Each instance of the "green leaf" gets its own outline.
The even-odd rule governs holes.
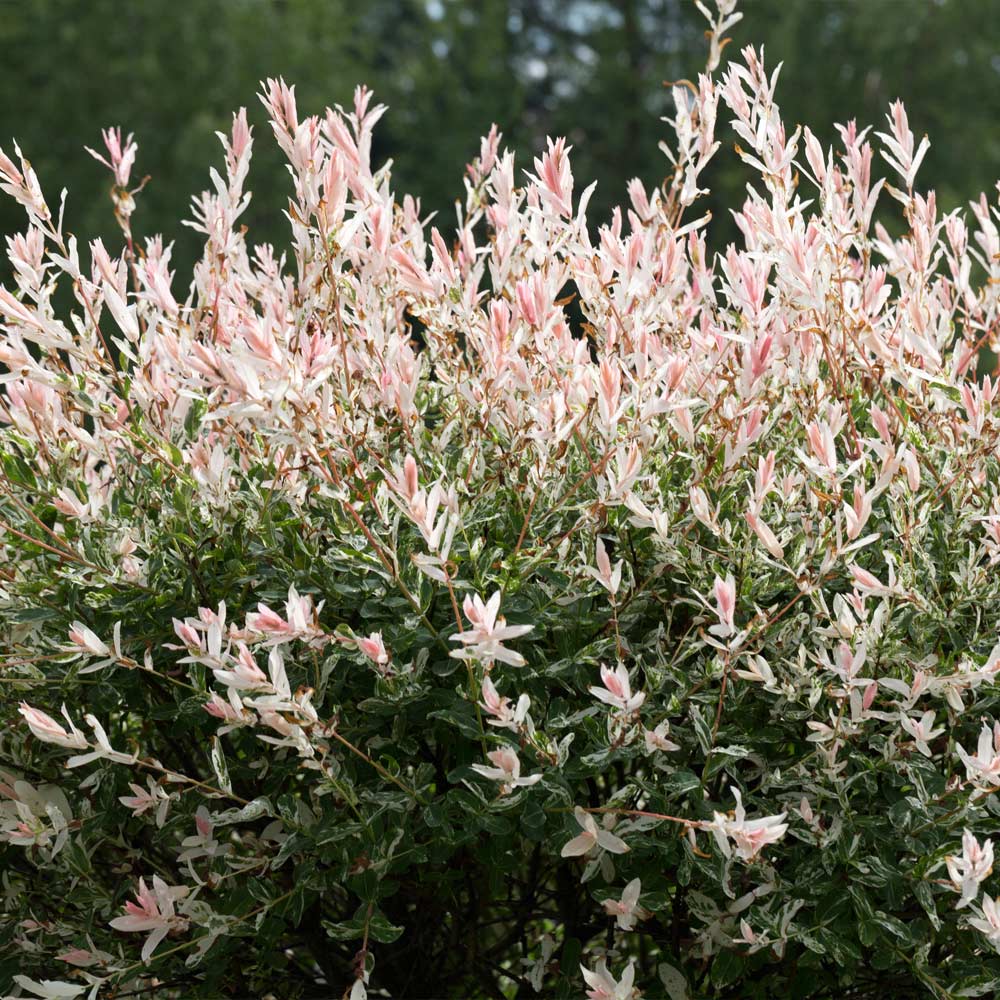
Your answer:
[[[456,728],[465,736],[478,741],[482,735],[473,707],[470,703],[464,702],[447,709],[433,711],[427,714],[427,718],[441,720]]]
[[[941,921],[938,915],[933,893],[929,884],[924,881],[918,881],[914,887],[914,893],[923,908],[935,930],[941,930]]]
[[[249,822],[256,820],[264,816],[274,816],[275,812],[270,800],[265,797],[258,797],[241,808],[228,810],[213,815],[213,822],[217,826]]]
[[[689,770],[680,770],[668,775],[660,782],[662,791],[669,796],[680,796],[700,789],[701,783],[699,777]]]
[[[433,829],[441,826],[445,821],[445,810],[444,803],[440,800],[435,800],[425,807],[423,814],[424,821],[428,827]]]
[[[298,852],[304,851],[311,842],[308,838],[303,837],[298,834],[291,834],[281,845],[270,866],[272,870],[276,870],[282,867],[286,861]]]
[[[377,942],[388,944],[397,940],[402,934],[405,928],[401,926],[394,925],[379,911],[375,909],[369,923],[369,937]]]
[[[723,950],[718,953],[711,966],[711,979],[714,985],[721,988],[729,985],[737,981],[741,974],[744,966],[743,958],[733,951],[729,950]]]
[[[32,624],[54,619],[60,617],[60,612],[55,609],[44,607],[34,607],[19,610],[8,616],[8,619],[15,624]]]
[[[546,815],[537,796],[533,796],[527,800],[521,813],[520,821],[522,830],[526,838],[534,842],[542,842],[545,838]]]
[[[842,970],[847,971],[857,966],[862,960],[863,956],[861,950],[855,941],[845,935],[836,933],[828,928],[817,928],[816,937],[822,944],[827,952],[834,960]]]
[[[352,940],[364,938],[364,918],[356,918],[349,921],[337,922],[322,919],[321,923],[327,935],[337,940]]]
[[[369,906],[366,904],[359,908],[352,920],[335,923],[323,919],[322,925],[329,936],[339,940],[349,940],[362,939],[365,935],[366,924],[369,939],[376,942],[389,944],[397,940],[406,928],[394,925],[378,909],[372,909],[370,917],[368,915]]]
[[[221,742],[218,736],[214,736],[212,742],[212,747],[210,755],[212,768],[221,789],[229,793],[233,793],[226,760]]]
[[[700,708],[697,704],[691,703],[689,710],[689,716],[692,722],[698,742],[702,750],[706,755],[710,752],[712,739],[710,727],[703,716]]]
[[[875,924],[902,942],[909,944],[911,941],[911,936],[905,925],[899,920],[880,910],[875,912],[872,918]]]
[[[577,970],[582,958],[583,946],[580,940],[574,937],[567,937],[564,942],[561,952],[560,963],[562,967],[570,969]]]

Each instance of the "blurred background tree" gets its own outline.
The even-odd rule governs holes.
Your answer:
[[[11,138],[17,138],[54,204],[61,186],[68,187],[67,224],[71,232],[114,238],[106,172],[82,150],[101,146],[100,128],[114,123],[135,134],[141,148],[134,176],[152,175],[134,219],[139,236],[160,232],[175,242],[179,278],[189,272],[197,241],[180,223],[192,194],[207,186],[207,166],[221,162],[215,131],[228,129],[231,112],[245,104],[256,127],[251,209],[246,218],[254,242],[284,243],[283,196],[289,184],[256,96],[259,79],[279,75],[296,84],[301,113],[319,112],[327,104],[350,104],[354,84],[365,81],[391,109],[377,131],[376,156],[394,159],[394,190],[420,196],[424,212],[437,211],[449,227],[464,165],[478,148],[478,138],[495,120],[526,169],[548,133],[570,138],[578,190],[595,178],[599,183],[589,216],[596,225],[623,199],[625,182],[634,175],[655,184],[666,168],[656,143],[666,134],[659,119],[673,109],[664,81],[694,76],[704,62],[702,19],[691,0],[223,0],[0,0],[0,146],[10,153]],[[928,132],[933,144],[920,176],[947,210],[993,188],[1000,171],[1000,0],[745,0],[733,45],[764,44],[768,65],[784,61],[778,96],[788,123],[806,122],[826,140],[835,139],[833,124],[851,118],[881,128],[889,101],[903,97],[915,132]],[[726,125],[719,132],[724,144],[706,179],[713,190],[712,243],[719,249],[737,235],[723,206],[737,204],[747,176],[731,151],[733,135]],[[0,232],[11,233],[23,225],[18,208],[5,198],[0,203]]]

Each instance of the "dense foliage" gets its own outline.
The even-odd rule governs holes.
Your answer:
[[[120,250],[70,236],[19,149],[0,157],[0,187],[27,212],[27,228],[6,241],[15,282],[0,290],[0,689],[4,694],[0,748],[1,988],[15,997],[548,997],[633,998],[992,996],[1000,985],[1000,904],[992,868],[1000,769],[1000,482],[997,383],[974,368],[1000,326],[1000,210],[985,197],[944,216],[915,180],[926,150],[895,103],[875,139],[889,177],[877,179],[870,130],[844,123],[836,150],[783,123],[762,54],[752,48],[719,70],[733,0],[717,0],[707,73],[674,89],[666,180],[655,189],[631,181],[627,205],[593,228],[561,139],[520,173],[493,129],[468,169],[455,233],[431,226],[372,159],[372,133],[384,110],[360,87],[353,108],[300,118],[293,89],[270,79],[261,95],[293,182],[288,251],[248,242],[245,189],[254,139],[242,110],[223,139],[226,166],[192,208],[204,253],[181,291],[162,240],[133,238],[136,144],[112,129],[104,136]],[[753,181],[734,213],[742,244],[710,256],[700,176],[719,149],[715,119],[724,108]],[[896,208],[898,236],[872,221],[879,201]],[[57,286],[72,294],[72,313],[58,310]]]

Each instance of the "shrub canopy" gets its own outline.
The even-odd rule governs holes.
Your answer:
[[[393,193],[388,167],[371,164],[371,133],[384,110],[360,87],[353,108],[300,118],[292,87],[269,80],[261,93],[293,182],[288,250],[251,245],[240,223],[253,139],[242,110],[222,139],[226,165],[192,209],[205,250],[185,291],[172,279],[169,245],[132,240],[134,141],[111,129],[104,136],[122,247],[81,246],[43,195],[25,158],[0,156],[0,186],[26,209],[27,230],[6,240],[17,285],[0,289],[0,617],[5,728],[0,736],[0,851],[4,867],[3,989],[26,996],[522,997],[785,997],[993,995],[1000,980],[1000,909],[991,880],[1000,752],[997,700],[1000,536],[997,382],[976,377],[977,356],[999,329],[1000,213],[985,197],[943,218],[915,180],[926,150],[895,103],[882,133],[843,124],[836,151],[781,122],[773,72],[752,47],[719,71],[732,0],[718,0],[705,75],[675,88],[666,180],[655,191],[631,181],[627,205],[594,231],[560,139],[521,174],[494,128],[468,169],[454,233]],[[698,176],[715,153],[718,109],[725,108],[752,180],[734,213],[744,244],[708,258]],[[899,203],[896,232],[871,223],[877,200]]]

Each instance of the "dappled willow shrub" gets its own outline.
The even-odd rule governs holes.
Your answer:
[[[240,221],[253,139],[242,110],[223,139],[225,166],[192,209],[206,248],[185,291],[171,274],[169,245],[132,239],[134,142],[111,129],[104,136],[122,248],[81,247],[46,200],[26,160],[0,157],[0,186],[25,207],[28,228],[6,241],[17,286],[0,290],[0,625],[4,703],[0,780],[4,989],[36,997],[530,997],[787,997],[992,995],[1000,978],[1000,917],[992,868],[1000,751],[997,699],[1000,537],[997,384],[974,369],[998,327],[1000,236],[987,198],[945,216],[914,183],[926,149],[895,104],[873,150],[868,129],[843,124],[836,151],[783,124],[760,52],[718,70],[733,3],[719,0],[706,75],[675,88],[668,178],[655,190],[631,181],[627,206],[594,228],[560,139],[521,174],[493,128],[468,170],[456,228],[433,226],[370,160],[372,130],[384,110],[359,88],[353,108],[300,119],[292,89],[270,80],[261,95],[292,176],[289,249],[251,245]],[[724,105],[752,180],[734,214],[745,244],[709,256],[698,176],[715,153],[718,107]],[[873,216],[894,201],[893,234]]]

